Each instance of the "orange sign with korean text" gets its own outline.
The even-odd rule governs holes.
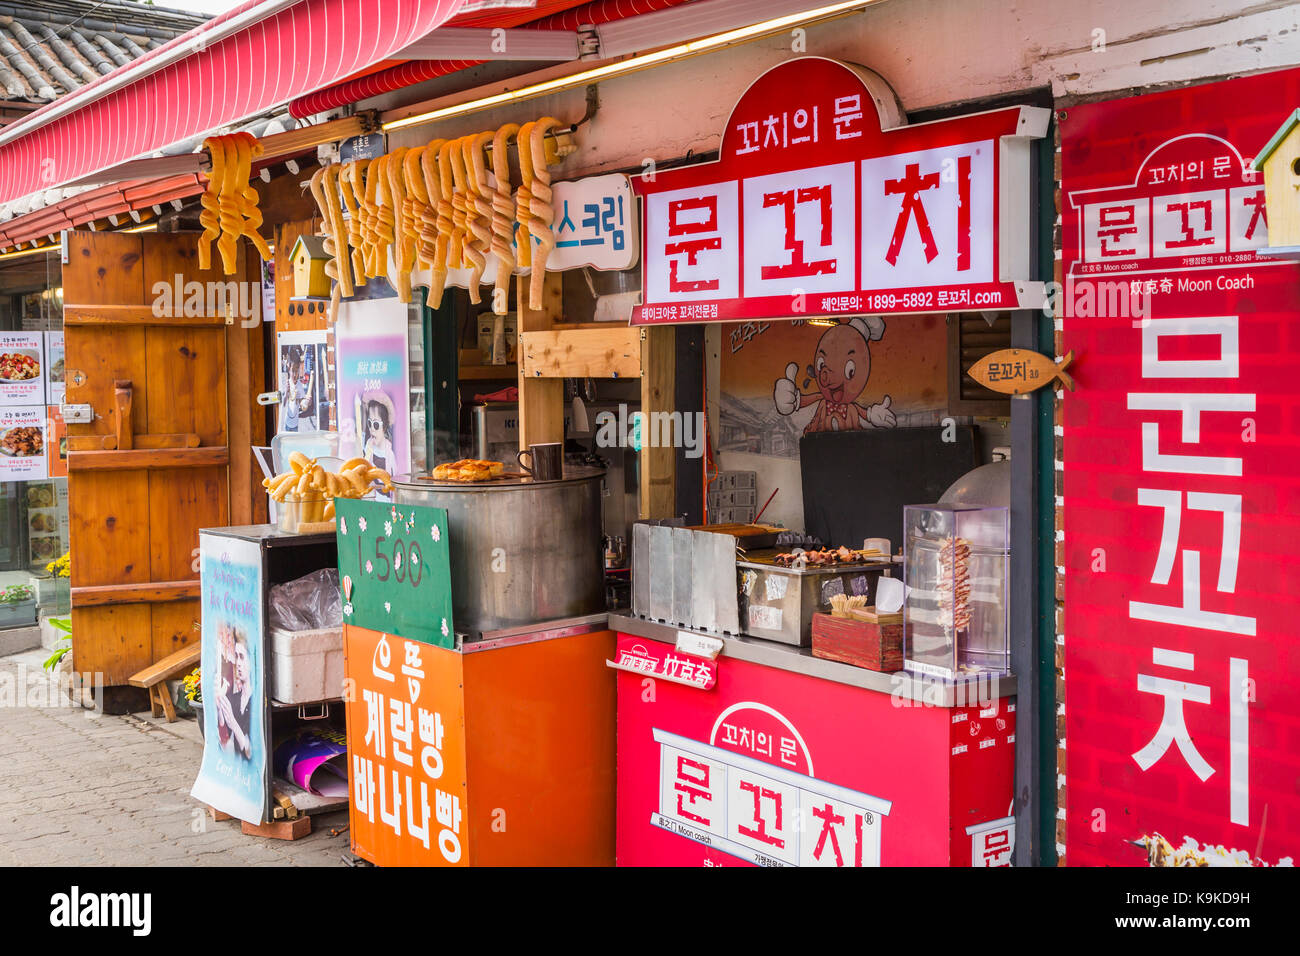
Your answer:
[[[388,866],[463,866],[469,863],[465,735],[461,656],[454,651],[345,624],[345,702],[347,725],[350,801],[349,819],[352,852],[374,864]]]
[[[1029,350],[1015,349],[1005,349],[991,353],[978,361],[967,370],[967,374],[986,388],[1006,394],[1019,395],[1028,393],[1048,385],[1059,379],[1064,386],[1073,392],[1074,386],[1073,378],[1065,371],[1074,359],[1072,350],[1058,363],[1049,356]]]

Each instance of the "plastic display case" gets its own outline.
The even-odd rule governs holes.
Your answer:
[[[1005,507],[936,504],[904,507],[905,580],[907,595],[904,607],[904,650],[907,669],[951,678],[984,673],[1008,673],[1010,661],[1008,605],[1009,512]]]

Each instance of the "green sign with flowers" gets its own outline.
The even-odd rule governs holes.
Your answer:
[[[345,623],[438,646],[454,647],[447,514],[442,508],[336,498],[338,557]]]

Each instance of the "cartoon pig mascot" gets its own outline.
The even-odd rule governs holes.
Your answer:
[[[807,372],[816,379],[818,391],[804,394],[797,383],[798,363],[787,365],[785,377],[775,381],[773,397],[777,412],[787,416],[810,405],[817,406],[804,433],[832,430],[862,429],[868,427],[887,428],[896,426],[896,416],[890,407],[892,399],[887,394],[880,403],[868,406],[857,402],[867,383],[871,369],[870,342],[881,340],[886,322],[879,316],[859,316],[828,329],[818,341],[814,363]]]

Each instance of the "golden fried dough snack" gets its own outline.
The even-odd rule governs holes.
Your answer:
[[[350,248],[350,259],[354,286],[364,285],[368,277],[366,272],[363,249],[364,233],[362,226],[363,213],[364,183],[358,186],[357,170],[360,163],[363,170],[368,160],[351,161],[340,170],[340,190],[343,205],[347,213],[347,241]]]
[[[483,148],[493,137],[493,132],[484,132],[462,139],[466,178],[466,227],[468,235],[464,244],[464,256],[470,268],[469,293],[471,302],[476,304],[481,301],[480,287],[487,260],[487,253],[491,240],[491,192],[488,185],[484,152]]]
[[[208,270],[211,266],[211,243],[220,236],[219,203],[220,187],[224,180],[225,170],[225,151],[224,146],[217,137],[211,137],[203,141],[203,148],[209,152],[211,159],[211,169],[208,175],[208,185],[200,200],[203,209],[198,219],[203,230],[198,243],[198,262],[200,270]]]
[[[368,494],[373,484],[377,482],[386,494],[392,491],[391,475],[364,458],[357,457],[344,462],[337,472],[328,472],[314,459],[310,459],[301,452],[294,452],[289,458],[290,470],[263,480],[262,484],[276,503],[287,503],[298,507],[301,522],[331,521],[334,517],[334,500],[338,498],[361,498]]]
[[[466,220],[467,214],[466,202],[468,195],[468,191],[464,161],[464,137],[453,142],[448,156],[453,185],[451,199],[453,211],[453,224],[449,252],[448,265],[453,268],[463,268],[465,263],[464,256],[464,241],[467,230]]]
[[[238,266],[237,253],[239,239],[247,236],[264,259],[271,258],[270,248],[258,231],[264,219],[258,205],[258,193],[250,183],[252,160],[263,152],[263,145],[247,131],[210,137],[202,142],[211,157],[211,169],[208,175],[208,186],[201,198],[200,224],[204,227],[198,243],[198,256],[200,269],[211,268],[211,242],[216,239],[225,275],[234,274]]]
[[[443,142],[439,149],[437,163],[437,185],[438,189],[436,254],[431,277],[431,294],[434,308],[440,304],[446,285],[447,273],[454,262],[452,256],[452,238],[455,230],[454,189],[454,177],[452,172],[451,155],[457,148],[455,139]],[[433,194],[431,184],[430,188],[431,198]]]
[[[329,202],[325,195],[329,190],[329,182],[326,174],[331,166],[321,166],[312,176],[311,181],[312,199],[316,199],[316,207],[321,212],[321,234],[325,236],[325,253],[334,256],[334,240],[330,237],[333,224],[330,219]],[[337,281],[330,290],[330,316],[338,315],[338,300],[342,293]],[[338,280],[338,259],[330,259],[325,265],[325,275]]]
[[[404,215],[414,233],[416,268],[427,268],[433,263],[434,243],[436,235],[436,218],[429,202],[429,196],[422,169],[422,161],[427,146],[409,148],[403,163],[403,173],[406,189]]]
[[[392,202],[391,190],[388,172],[391,155],[384,155],[373,161],[370,166],[367,193],[369,197],[373,182],[376,201],[375,232],[376,236],[372,274],[378,276],[387,276],[388,253],[396,238],[396,217]]]
[[[218,215],[221,233],[217,240],[217,246],[222,260],[223,270],[226,275],[234,274],[237,268],[236,254],[238,239],[243,230],[242,201],[242,188],[238,183],[239,162],[238,145],[223,135],[220,139],[219,147],[224,153],[223,175],[218,195]]]
[[[265,148],[251,133],[244,131],[234,134],[235,138],[248,147],[240,151],[240,165],[238,182],[245,184],[241,194],[244,200],[243,209],[242,235],[248,238],[265,261],[273,258],[268,244],[258,231],[263,223],[263,216],[259,208],[259,195],[251,183],[251,164],[253,159],[264,154]]]
[[[492,148],[493,171],[496,181],[496,190],[491,194],[492,214],[492,229],[491,250],[498,263],[493,297],[494,313],[505,314],[510,280],[515,266],[514,237],[515,203],[511,193],[509,164],[507,151],[509,138],[519,133],[520,125],[511,123],[503,126],[494,133]]]
[[[380,276],[386,274],[386,250],[381,260],[380,238],[379,189],[382,179],[382,157],[369,162],[365,171],[364,188],[362,192],[365,214],[363,221],[365,237],[365,251],[366,271],[368,276]]]
[[[519,266],[527,268],[532,265],[532,245],[530,233],[532,189],[535,179],[529,142],[535,122],[526,122],[519,130],[517,136],[521,181],[516,197],[516,253]],[[523,308],[522,301],[518,307]]]
[[[387,155],[385,165],[388,182],[388,194],[387,199],[393,219],[393,245],[395,274],[394,283],[400,302],[407,303],[411,301],[411,271],[415,266],[417,236],[415,226],[408,216],[408,208],[405,178],[405,158],[410,149],[402,146]]]
[[[554,219],[554,211],[551,204],[553,193],[550,185],[551,177],[547,167],[546,132],[561,126],[559,121],[551,117],[544,117],[533,124],[528,137],[534,178],[529,201],[529,234],[537,240],[537,248],[532,251],[532,267],[529,286],[529,304],[531,309],[537,310],[541,308],[545,276],[545,264],[556,242],[551,228]],[[521,155],[523,152],[523,142],[521,138]]]

